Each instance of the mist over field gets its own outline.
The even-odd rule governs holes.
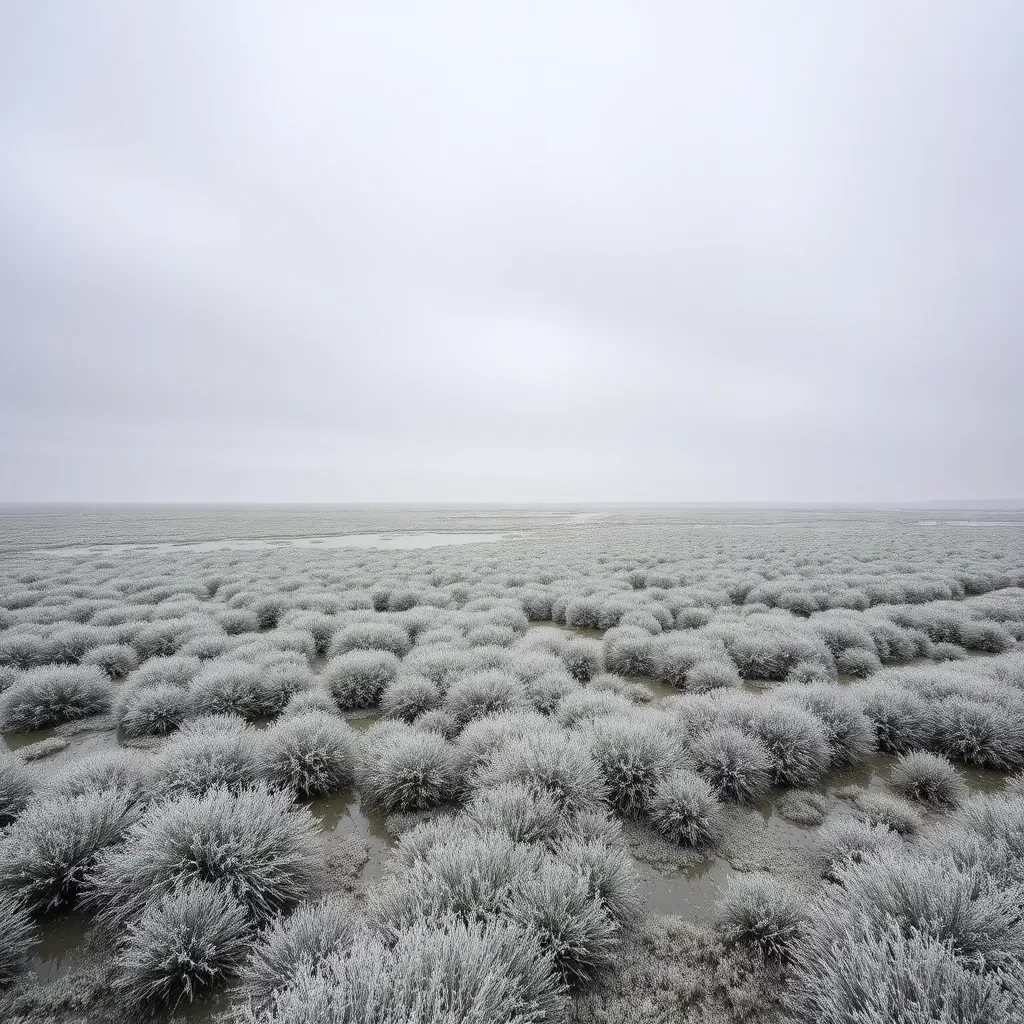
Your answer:
[[[1023,428],[1019,407],[1021,308],[1023,97],[1018,83],[1024,12],[1017,3],[729,4],[410,5],[150,4],[9,2],[0,13],[0,298],[5,315],[0,406],[0,499],[23,501],[901,501],[1021,498]]]
[[[1024,1024],[1024,318],[1019,277],[1024,258],[1024,7],[1007,2],[800,3],[311,4],[10,0],[0,14],[0,1022],[45,1024]]]

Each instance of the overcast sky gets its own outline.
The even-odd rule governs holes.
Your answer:
[[[8,0],[0,11],[0,500],[865,500],[1024,496],[1024,6],[1016,0],[909,0],[614,3],[119,2]]]

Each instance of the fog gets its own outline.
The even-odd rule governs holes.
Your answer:
[[[708,4],[200,4],[8,3],[0,14],[0,309],[4,310],[0,386],[0,501],[863,501],[1019,497],[1024,490],[1022,298],[1024,92],[1019,88],[1024,12],[1016,3]]]

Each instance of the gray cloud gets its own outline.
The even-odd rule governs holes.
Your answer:
[[[1024,97],[1018,85],[1024,14],[1016,3],[728,4],[391,5],[117,4],[10,4],[0,16],[0,301],[4,314],[0,415],[0,500],[867,500],[1020,496],[1024,479],[1020,268],[1024,254]]]

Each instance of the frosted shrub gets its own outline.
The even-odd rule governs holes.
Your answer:
[[[905,837],[915,837],[923,826],[923,818],[919,810],[904,800],[884,793],[864,791],[856,797],[855,805],[862,819],[871,824],[886,826],[899,835]]]
[[[479,791],[467,806],[464,819],[471,828],[481,833],[491,831],[502,833],[517,843],[548,843],[555,839],[561,828],[561,814],[554,800],[548,793],[536,793],[525,785],[511,783]]]
[[[875,927],[861,921],[842,931],[817,927],[797,946],[789,974],[792,1010],[799,1024],[885,1024],[898,1021],[916,1024],[937,1021],[953,1024],[1009,1024],[1016,1019],[1009,992],[1004,990],[998,978],[982,976],[965,967],[945,945],[916,930],[906,931],[894,921]]]
[[[183,618],[150,623],[144,626],[133,639],[132,643],[141,658],[145,660],[160,655],[164,656],[176,654],[186,643],[201,633],[209,631],[208,620]]]
[[[369,935],[357,936],[350,955],[334,954],[315,972],[303,968],[295,984],[281,993],[268,1014],[258,1018],[242,1009],[243,1024],[307,1024],[312,1021],[336,1024],[394,1024],[411,1020],[423,1024],[451,1024],[456,1021],[504,1024],[546,1024],[563,1020],[566,1002],[549,955],[542,951],[537,938],[506,922],[467,923],[453,919],[435,924],[418,923],[400,936],[392,947]]]
[[[762,699],[756,703],[747,730],[765,745],[772,760],[772,779],[776,784],[801,787],[815,783],[826,770],[831,759],[831,753],[822,724],[814,715],[788,703]]]
[[[734,688],[741,686],[741,678],[735,666],[727,660],[702,661],[695,665],[686,675],[685,689],[695,693],[702,693],[717,689]]]
[[[716,922],[727,943],[751,946],[766,960],[784,963],[789,959],[799,938],[808,926],[808,917],[805,907],[806,900],[780,881],[765,873],[755,873],[745,876],[733,876],[720,904],[716,909]]]
[[[46,794],[51,797],[73,797],[113,789],[121,791],[132,797],[138,797],[143,787],[141,759],[135,752],[124,750],[112,750],[89,754],[58,769],[46,783]]]
[[[496,713],[526,708],[527,703],[519,680],[509,672],[493,670],[470,674],[452,684],[444,700],[444,709],[463,726],[474,720]]]
[[[819,829],[815,839],[814,856],[825,877],[834,880],[837,869],[850,862],[860,862],[867,856],[882,852],[900,849],[902,845],[899,835],[886,825],[872,823],[859,818],[834,815]]]
[[[251,632],[257,632],[260,627],[259,620],[255,612],[249,609],[237,609],[227,609],[218,613],[215,619],[228,636],[235,636]]]
[[[604,648],[605,663],[609,671],[628,676],[651,676],[655,670],[657,659],[657,649],[650,633],[636,627],[622,627],[605,633]]]
[[[929,746],[934,736],[935,719],[933,710],[919,697],[897,686],[884,684],[866,686],[860,693],[864,710],[867,716],[874,724],[878,749],[886,753],[900,754]]]
[[[113,693],[112,684],[104,672],[95,666],[46,666],[27,670],[16,682],[0,695],[0,731],[28,732],[104,713],[110,709]]]
[[[195,712],[192,694],[180,687],[168,684],[143,687],[128,684],[120,693],[116,705],[116,715],[120,729],[127,738],[154,735],[165,735],[175,730]]]
[[[766,628],[750,628],[729,634],[726,642],[729,654],[744,679],[754,679],[772,681],[783,681],[794,666],[803,662],[817,662],[827,666],[830,660],[828,649],[819,638],[785,630],[778,627]]]
[[[966,785],[951,763],[943,757],[923,751],[916,751],[901,756],[893,767],[890,777],[890,784],[897,793],[910,800],[933,808],[952,809],[958,806],[967,795]]]
[[[51,661],[71,665],[78,664],[86,653],[101,645],[105,645],[112,634],[93,626],[62,623],[50,633],[48,638]]]
[[[114,959],[116,990],[131,1004],[152,1007],[159,1005],[175,1007],[183,1000],[190,1003],[201,993],[235,974],[244,962],[249,943],[248,927],[244,910],[231,895],[217,887],[199,882],[190,882],[177,891],[164,895],[146,908],[142,918],[131,923]]]
[[[33,776],[17,754],[0,750],[0,828],[14,820],[26,807],[33,793],[34,787]]]
[[[471,651],[453,645],[449,642],[438,642],[425,646],[417,646],[402,663],[405,670],[419,674],[431,680],[444,693],[453,682],[472,670],[474,663]]]
[[[489,762],[495,752],[509,743],[524,736],[557,729],[550,721],[537,713],[528,711],[514,711],[490,716],[470,722],[456,739],[454,755],[456,775],[463,786],[473,786],[479,769]]]
[[[335,633],[328,652],[329,657],[333,659],[349,652],[359,650],[387,651],[400,659],[411,651],[412,643],[408,631],[397,623],[378,621],[354,622]]]
[[[294,986],[303,970],[310,976],[319,975],[325,963],[332,954],[345,952],[350,948],[356,932],[356,920],[351,906],[347,902],[334,898],[300,906],[289,916],[276,919],[262,934],[250,953],[241,978],[250,1009],[261,1013],[272,1009],[275,995]]]
[[[0,837],[0,894],[22,902],[34,912],[60,910],[74,905],[87,876],[101,851],[121,841],[138,813],[129,795],[121,791],[109,790],[75,797],[56,797],[32,803]]]
[[[400,666],[398,658],[392,653],[383,650],[353,649],[332,659],[323,673],[324,680],[332,696],[341,709],[359,709],[375,707],[379,703],[385,688],[397,678]]]
[[[563,619],[566,625],[574,628],[585,629],[599,629],[601,618],[601,599],[594,596],[581,596],[569,600],[565,607]]]
[[[162,685],[170,685],[184,688],[193,680],[202,668],[201,660],[197,657],[183,654],[154,657],[146,662],[131,674],[127,684],[135,688],[141,688]]]
[[[645,811],[656,786],[668,772],[673,760],[673,748],[664,733],[652,727],[646,717],[609,716],[595,720],[588,733],[590,750],[603,779],[605,791],[611,804],[624,815],[637,816]]]
[[[35,926],[26,910],[15,900],[8,896],[0,896],[0,990],[10,984],[26,965],[31,947],[36,940],[37,934]]]
[[[517,635],[513,629],[492,623],[485,623],[470,629],[466,635],[466,642],[472,647],[478,647],[491,645],[503,647],[510,647],[516,642]]]
[[[706,608],[696,607],[681,607],[675,615],[675,629],[680,630],[696,630],[708,625],[713,619],[714,615],[712,611]]]
[[[882,665],[881,661],[873,651],[857,648],[849,648],[837,656],[836,661],[837,670],[842,674],[859,678],[863,678],[881,669]]]
[[[980,866],[960,867],[950,859],[926,859],[900,851],[884,851],[856,863],[847,863],[836,872],[843,893],[843,909],[852,918],[869,917],[897,922],[906,933],[915,930],[946,945],[968,967],[986,971],[1017,970],[1024,955],[1024,921],[1020,914],[1017,894],[1003,888]]]
[[[580,689],[581,684],[575,681],[565,671],[558,671],[536,677],[525,682],[522,689],[524,697],[535,710],[547,715],[552,714],[566,696]]]
[[[587,884],[589,891],[623,935],[637,928],[644,918],[645,906],[636,871],[631,857],[621,845],[613,845],[601,839],[570,835],[557,844],[553,852],[554,859],[575,871]]]
[[[424,676],[414,675],[400,675],[386,685],[381,697],[381,712],[385,717],[411,722],[424,712],[433,710],[440,706],[442,698],[438,685]]]
[[[20,669],[27,669],[43,665],[51,660],[51,646],[44,638],[33,633],[10,632],[5,634],[0,634],[0,665],[11,666]]]
[[[497,786],[507,783],[521,783],[536,793],[550,795],[563,813],[571,814],[601,809],[605,798],[605,789],[600,770],[589,751],[585,741],[553,732],[526,735],[507,743],[493,755],[489,763],[481,767],[479,775],[480,784],[485,787]]]
[[[555,710],[554,715],[559,724],[566,728],[572,728],[592,722],[602,717],[628,715],[631,710],[630,700],[618,693],[608,690],[594,690],[588,687],[570,692],[560,701]]]
[[[759,739],[746,735],[735,727],[714,728],[695,738],[689,748],[686,759],[689,767],[702,777],[722,800],[744,803],[757,802],[770,788],[774,761],[765,746]]]
[[[520,594],[520,602],[524,612],[530,621],[545,621],[551,619],[551,599],[550,595],[537,591],[525,591]]]
[[[143,818],[134,825],[122,845],[107,852],[97,866],[91,899],[103,907],[103,917],[114,923],[139,919],[145,912],[147,904],[198,880],[216,885],[239,901],[251,921],[264,923],[309,895],[320,857],[316,825],[308,810],[293,807],[290,794],[257,787],[234,794],[221,788],[200,796],[186,795],[151,805]]]
[[[550,859],[523,881],[509,907],[510,917],[529,933],[536,936],[542,949],[550,955],[561,978],[571,988],[579,989],[588,986],[613,967],[621,945],[617,927],[584,877],[570,866]]]
[[[655,647],[655,655],[651,675],[660,682],[680,688],[684,688],[689,671],[700,662],[708,659],[714,649],[706,645],[683,641],[665,637],[665,641]]]
[[[676,769],[655,786],[649,805],[649,817],[654,828],[668,840],[681,846],[702,848],[717,846],[724,834],[724,823],[721,806],[711,786],[698,774],[687,769]]]
[[[931,645],[928,651],[928,656],[936,661],[943,662],[963,661],[967,659],[968,655],[967,651],[963,647],[951,643],[941,642]]]
[[[346,723],[335,716],[316,711],[310,711],[303,714],[291,716],[276,723],[265,732],[259,753],[260,775],[272,785],[286,788],[303,798],[319,796],[335,792],[353,783],[358,746],[354,732]]]
[[[1024,722],[1016,711],[962,697],[951,697],[941,702],[937,707],[935,746],[941,753],[967,764],[991,769],[1015,770],[1024,765]]]
[[[406,867],[391,873],[370,893],[369,914],[375,928],[393,938],[421,921],[441,921],[452,916],[468,921],[487,920],[504,913],[517,896],[520,888],[538,869],[542,856],[537,848],[515,843],[507,836],[494,832],[465,835],[453,827],[446,837],[441,835]]]
[[[277,665],[258,665],[240,660],[217,660],[207,664],[197,676],[191,686],[191,695],[197,710],[203,714],[236,714],[248,719],[271,716],[280,712],[292,693],[308,687],[312,681],[306,672],[296,676],[287,673]]]
[[[867,759],[876,749],[875,728],[855,697],[849,691],[828,683],[813,683],[808,685],[785,685],[772,693],[775,699],[794,703],[816,717],[822,724],[831,753],[832,765],[857,765]]]
[[[207,716],[195,720],[171,738],[155,756],[148,772],[148,788],[154,796],[189,794],[200,795],[221,787],[237,791],[257,780],[261,769],[259,736],[240,719],[229,716]]]
[[[439,708],[424,712],[415,718],[415,725],[421,730],[435,733],[447,740],[454,740],[461,733],[461,728],[458,722],[447,712]]]
[[[261,629],[272,629],[277,627],[282,616],[290,606],[290,602],[281,595],[267,595],[256,600],[251,607]]]
[[[411,727],[400,727],[381,739],[371,748],[368,743],[359,777],[359,787],[368,800],[386,812],[424,810],[438,805],[453,797],[456,787],[453,748],[441,735]]]
[[[322,685],[316,684],[310,688],[296,693],[291,696],[280,714],[282,718],[302,715],[312,711],[335,716],[339,714],[339,708],[331,696]]]
[[[139,659],[133,647],[123,644],[108,644],[93,648],[82,657],[81,661],[82,665],[95,665],[102,669],[111,679],[123,679],[139,665]]]
[[[588,682],[591,678],[604,670],[604,650],[600,642],[587,638],[576,638],[566,643],[560,652],[560,656],[570,675],[579,682]]]

